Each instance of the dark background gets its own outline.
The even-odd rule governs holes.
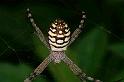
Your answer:
[[[66,21],[72,32],[77,28],[81,19],[81,10],[85,11],[87,18],[85,22],[85,27],[83,31],[75,42],[70,46],[66,52],[69,57],[88,75],[99,79],[105,82],[124,82],[124,25],[124,0],[0,0],[0,82],[21,82],[42,62],[44,58],[48,56],[49,53],[46,47],[40,41],[34,33],[34,29],[29,22],[26,15],[26,8],[30,8],[32,12],[36,22],[45,35],[46,36],[50,25],[55,19],[60,18]],[[58,64],[51,63],[40,76],[39,76],[32,82],[80,82],[79,78],[73,75],[73,74],[63,62]]]

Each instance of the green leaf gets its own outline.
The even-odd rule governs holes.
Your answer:
[[[52,63],[51,63],[49,68],[52,74],[55,79],[56,82],[64,82],[62,81],[67,82],[80,82],[79,78],[75,76],[72,72],[72,70],[71,72],[67,65],[64,65],[66,64],[62,62],[58,64]]]
[[[27,76],[31,73],[31,69],[27,66],[22,64],[18,65],[14,65],[7,63],[0,63],[0,82],[23,82],[24,80],[24,78],[25,80]],[[47,82],[42,78],[38,79],[36,79],[35,82]]]
[[[107,46],[106,48],[107,42],[107,38],[105,32],[102,31],[96,28],[97,29],[94,29],[87,33],[84,37],[85,38],[80,38],[82,39],[78,42],[77,43],[75,46],[74,51],[77,53],[74,55],[78,55],[79,57],[78,59],[80,63],[80,65],[83,70],[88,72],[91,73],[96,74],[99,70],[101,66],[102,62],[103,63],[102,61],[105,55],[105,53]],[[89,74],[91,75],[93,74]]]
[[[115,43],[117,44],[113,44],[109,46],[109,50],[113,53],[117,55],[119,55],[124,58],[124,43]]]
[[[120,72],[117,73],[119,74],[114,74],[116,75],[112,78],[111,78],[109,82],[124,82],[124,70]]]

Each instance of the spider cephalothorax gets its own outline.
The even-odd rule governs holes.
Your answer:
[[[70,31],[67,24],[62,20],[55,20],[55,22],[51,24],[51,26],[48,32],[49,36],[48,35],[49,41],[50,46],[52,50],[53,51],[61,51],[66,50],[68,43],[69,45],[70,35]]]

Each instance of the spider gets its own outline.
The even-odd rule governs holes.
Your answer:
[[[46,38],[43,34],[42,32],[36,24],[33,18],[29,8],[27,9],[28,15],[28,17],[33,27],[35,28],[36,34],[39,38],[49,50],[50,52],[50,53],[42,63],[31,73],[29,77],[24,80],[24,82],[30,82],[37,76],[42,73],[45,68],[47,67],[50,62],[61,63],[59,62],[64,61],[73,73],[77,76],[84,82],[88,81],[87,80],[95,82],[102,82],[102,81],[95,79],[91,77],[89,77],[75,64],[74,64],[72,60],[66,56],[65,51],[70,44],[77,38],[82,31],[83,27],[84,21],[86,18],[85,12],[82,12],[82,20],[81,20],[78,28],[71,34],[67,24],[62,20],[58,19],[53,22],[50,27],[48,32],[48,36],[47,40]]]

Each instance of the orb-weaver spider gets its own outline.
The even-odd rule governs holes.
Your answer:
[[[67,24],[62,20],[59,19],[54,21],[51,25],[51,26],[48,32],[48,38],[47,40],[45,36],[44,36],[42,32],[39,28],[34,21],[34,20],[30,11],[28,7],[27,11],[28,13],[28,18],[29,18],[32,25],[35,28],[36,34],[39,38],[49,50],[50,52],[49,56],[47,57],[46,58],[35,70],[31,73],[29,77],[24,80],[24,82],[30,82],[37,76],[41,73],[43,72],[43,71],[47,66],[50,62],[60,63],[61,61],[61,60],[65,62],[63,63],[66,63],[72,72],[77,76],[84,82],[84,81],[86,82],[86,80],[97,82],[102,82],[99,80],[97,80],[91,77],[89,77],[83,72],[82,71],[82,70],[67,57],[65,53],[66,48],[76,39],[81,32],[83,27],[84,21],[86,18],[85,12],[82,12],[82,21],[81,19],[80,24],[78,28],[71,34]]]

